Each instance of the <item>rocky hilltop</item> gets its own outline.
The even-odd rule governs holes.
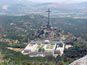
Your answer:
[[[71,65],[87,65],[87,54],[86,56],[77,60],[70,64]]]

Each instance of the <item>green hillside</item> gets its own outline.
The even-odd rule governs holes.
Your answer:
[[[14,31],[16,35],[17,34],[20,33],[18,34],[25,33],[29,33],[29,32],[31,28],[33,33],[33,30],[40,28],[41,26],[46,24],[47,22],[47,17],[41,15],[35,14],[37,15],[31,14],[30,15],[18,16],[0,16],[0,23],[1,27],[0,28],[1,28],[5,31],[7,32],[8,30],[10,34],[11,33],[13,32],[14,34]],[[87,19],[83,19],[77,18],[79,19],[71,18],[51,18],[51,23],[53,27],[58,27],[56,28],[61,29],[65,31],[66,32],[70,32],[74,34],[76,36],[81,37],[87,40],[87,35],[86,37],[87,33],[86,35],[87,30],[86,25],[87,27]]]

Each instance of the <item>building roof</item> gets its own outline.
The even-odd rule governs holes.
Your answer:
[[[32,51],[28,50],[24,50],[23,54],[24,53],[28,53]]]
[[[60,50],[56,50],[55,49],[54,54],[61,54],[61,51]]]

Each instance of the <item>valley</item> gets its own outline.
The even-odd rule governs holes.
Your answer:
[[[56,0],[53,2],[38,2],[30,0],[0,0],[0,65],[73,65],[78,64],[78,65],[82,63],[87,64],[85,60],[87,56],[86,57],[87,53],[87,1],[82,1],[78,0],[78,2],[75,1],[75,2],[71,0],[66,2],[65,1],[63,2],[56,2]],[[81,63],[79,62],[80,60],[81,62]],[[48,8],[48,12],[47,10]],[[84,58],[81,58],[82,57]],[[79,59],[80,58],[82,59]]]

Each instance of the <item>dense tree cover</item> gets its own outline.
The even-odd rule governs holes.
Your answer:
[[[67,50],[65,50],[65,54],[63,54],[67,57],[77,59],[77,58],[85,56],[87,53],[87,43],[85,44],[86,43],[82,43],[74,42],[74,43],[73,47]]]
[[[37,15],[31,14],[30,15],[20,16],[0,16],[0,26],[3,26],[0,28],[3,28],[6,33],[7,31],[7,33],[9,37],[9,34],[11,34],[13,35],[10,35],[10,37],[7,38],[11,38],[15,39],[14,35],[15,36],[19,39],[20,41],[22,39],[23,41],[23,37],[22,36],[20,40],[20,38],[20,35],[24,35],[25,36],[25,40],[24,41],[26,40],[27,42],[27,36],[28,36],[32,35],[28,32],[31,32],[30,28],[31,29],[35,30],[33,29],[39,29],[41,25],[43,25],[47,23],[47,18],[41,15],[35,14]],[[87,33],[86,35],[87,30],[86,25],[87,27],[87,19],[83,19],[77,18],[78,19],[72,18],[59,18],[55,17],[57,18],[52,18],[51,21],[52,26],[56,27],[60,29],[65,30],[65,32],[70,32],[74,34],[74,35],[79,37],[80,36],[85,39],[87,40]],[[8,34],[8,31],[10,33]]]

